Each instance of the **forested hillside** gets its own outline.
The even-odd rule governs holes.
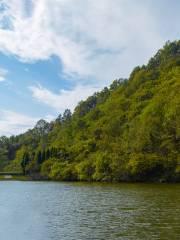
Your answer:
[[[105,88],[100,92],[96,93],[85,101],[80,102],[72,114],[68,109],[54,121],[48,123],[41,119],[34,128],[19,136],[5,137],[0,137],[0,165],[1,171],[21,171],[36,178],[41,178],[57,180],[113,181],[180,181],[180,41],[176,41],[171,43],[169,42],[152,58],[146,66],[136,67],[132,72],[129,79],[121,79],[113,81],[109,88]]]

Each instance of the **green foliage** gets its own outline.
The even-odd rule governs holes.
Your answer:
[[[53,164],[51,164],[48,167],[46,163],[46,171],[48,168],[49,172],[48,176],[50,179],[59,180],[64,180],[68,181],[77,180],[76,172],[73,164],[69,164],[62,162],[60,162],[54,159],[55,160],[50,160],[53,161]],[[42,171],[44,171],[45,163],[44,164]]]
[[[102,154],[98,154],[96,157],[95,162],[95,171],[93,175],[93,179],[97,181],[108,181],[112,180],[111,173],[112,172],[111,169],[111,165],[110,167],[112,159],[110,158],[109,157],[107,154],[103,153]]]
[[[85,161],[82,161],[78,164],[76,165],[76,169],[78,177],[78,180],[85,181],[90,181],[92,180],[92,176],[94,172],[94,170],[93,161],[87,160],[83,160]]]
[[[22,169],[24,176],[26,173],[26,168],[28,164],[30,161],[30,157],[28,152],[25,152],[22,159],[21,164]]]
[[[3,137],[0,138],[0,169],[21,169],[29,175],[37,174],[41,177],[49,179],[60,180],[101,181],[180,181],[180,64],[180,41],[176,41],[171,43],[169,42],[152,58],[146,66],[136,67],[132,72],[128,80],[124,79],[114,80],[109,88],[105,88],[100,92],[96,93],[92,96],[88,97],[86,101],[81,101],[75,109],[73,115],[68,109],[54,121],[49,123],[41,119],[36,125],[35,128],[21,135],[9,138]]]

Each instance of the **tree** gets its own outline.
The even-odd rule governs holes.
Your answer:
[[[66,109],[63,114],[62,121],[62,122],[66,122],[70,121],[72,114],[70,110],[71,109]]]
[[[40,119],[42,120],[39,120],[35,126],[34,130],[41,136],[45,135],[46,134],[50,131],[50,124],[46,121],[44,119]]]
[[[26,175],[26,168],[30,160],[29,153],[27,152],[25,152],[23,156],[23,158],[21,162],[21,164],[22,170],[24,175]]]
[[[41,151],[38,151],[36,155],[36,160],[37,164],[41,164],[42,162],[42,155]]]

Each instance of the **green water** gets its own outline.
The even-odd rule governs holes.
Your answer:
[[[180,239],[180,184],[114,184],[61,183],[47,182],[32,182],[0,181],[0,239],[3,240],[64,240],[84,240],[89,239],[94,240],[135,239],[169,239],[167,240]]]

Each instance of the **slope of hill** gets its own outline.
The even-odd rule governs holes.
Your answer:
[[[68,109],[54,121],[50,123],[40,120],[35,127],[24,134],[8,138],[4,137],[0,137],[0,169],[18,171],[22,170],[27,174],[40,177],[57,180],[113,181],[180,181],[180,41],[176,41],[171,43],[169,42],[152,58],[146,66],[136,67],[132,72],[128,80],[124,79],[115,80],[109,88],[105,88],[100,92],[79,103],[72,115]]]

